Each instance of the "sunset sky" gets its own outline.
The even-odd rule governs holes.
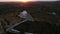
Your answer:
[[[19,0],[0,0],[0,2],[11,2],[22,1],[23,0]],[[58,0],[24,0],[23,1],[60,1]]]

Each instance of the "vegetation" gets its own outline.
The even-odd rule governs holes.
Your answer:
[[[20,12],[20,10],[21,12],[23,8],[24,9],[28,11],[28,13],[30,13],[34,19],[38,21],[42,21],[43,22],[44,21],[45,21],[52,24],[59,25],[60,27],[60,3],[59,5],[60,2],[36,2],[32,3],[34,2],[29,2],[28,5],[21,5],[21,3],[17,2],[19,3],[12,3],[14,2],[8,3],[2,3],[4,2],[0,3],[0,22],[4,20],[5,19],[7,19],[10,23],[9,27],[10,26],[11,26],[15,24],[16,23],[21,21],[21,19],[16,17],[16,14],[17,16]],[[50,14],[48,14],[53,12],[57,13],[55,14],[57,15]],[[40,23],[41,23],[41,22],[40,22]]]

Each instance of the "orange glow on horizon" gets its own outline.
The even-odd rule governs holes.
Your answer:
[[[0,2],[31,2],[42,1],[60,1],[58,0],[0,0]]]
[[[16,1],[23,2],[29,2],[33,0],[18,0]]]

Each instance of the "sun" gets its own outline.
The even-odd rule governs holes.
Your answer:
[[[24,2],[30,2],[32,0],[19,0],[17,1]]]

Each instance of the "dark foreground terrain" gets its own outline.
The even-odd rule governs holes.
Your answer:
[[[27,22],[24,22],[13,28],[20,31],[20,34],[24,34],[24,32],[32,33],[37,34],[60,34],[60,33],[59,30],[60,32],[60,27],[58,26],[55,25],[57,24],[51,24],[47,22],[43,21],[45,22],[41,22],[33,21],[35,22],[29,21],[25,21]],[[10,34],[12,33],[7,33]]]
[[[25,29],[28,29],[28,32],[34,32],[35,33],[35,32],[37,33],[40,32],[41,34],[51,34],[52,33],[52,34],[58,34],[59,33],[60,27],[59,27],[60,26],[60,2],[58,1],[57,2],[30,2],[26,4],[25,3],[20,3],[20,2],[8,2],[6,3],[6,2],[0,2],[0,23],[1,23],[1,21],[4,21],[6,19],[7,21],[10,21],[8,23],[10,23],[9,25],[6,26],[8,28],[15,24],[16,23],[21,21],[21,19],[16,17],[16,15],[18,15],[20,13],[20,11],[22,11],[22,9],[24,9],[27,10],[28,13],[30,13],[34,19],[35,20],[39,22],[34,22],[32,23],[32,22],[30,24],[29,23],[27,25],[25,23],[24,24],[20,25],[21,27],[19,27],[17,26],[18,28],[17,29],[23,29],[23,31],[26,31]],[[52,12],[55,12],[56,13],[56,15],[51,14]],[[0,33],[3,33],[3,29],[0,30]],[[48,23],[45,23],[45,22],[48,22]],[[30,29],[32,30],[30,31]],[[27,28],[24,28],[27,27]],[[44,22],[44,21],[46,21]],[[41,21],[42,21],[42,22]],[[42,22],[43,22],[43,23]],[[29,24],[29,25],[28,25]],[[25,26],[24,25],[25,25]],[[43,33],[44,32],[44,33]]]

